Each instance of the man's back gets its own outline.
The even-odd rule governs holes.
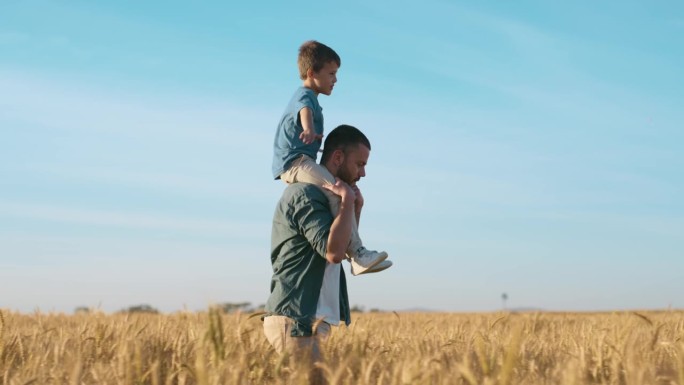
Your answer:
[[[295,183],[287,187],[276,207],[273,222],[271,248],[271,260],[274,273],[271,282],[271,292],[265,310],[270,314],[286,316],[295,320],[293,335],[308,336],[311,332],[311,326],[315,318],[320,293],[327,261],[325,257],[329,233],[334,218],[329,209],[327,198],[317,186],[301,183]],[[344,272],[340,273],[340,313],[345,321],[349,323],[349,307]]]

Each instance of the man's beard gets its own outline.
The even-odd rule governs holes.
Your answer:
[[[351,172],[343,165],[343,167],[342,167],[338,170],[337,177],[346,183],[350,185],[354,185],[355,184],[357,180],[353,177]]]

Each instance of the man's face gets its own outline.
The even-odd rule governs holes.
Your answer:
[[[318,93],[326,95],[330,95],[337,80],[336,74],[339,67],[334,61],[330,61],[323,66],[318,72],[313,72],[312,78],[313,82],[313,90]]]
[[[354,146],[349,146],[344,156],[343,162],[337,172],[337,177],[350,185],[355,185],[358,180],[366,175],[365,168],[369,157],[370,151],[364,144],[358,144]]]

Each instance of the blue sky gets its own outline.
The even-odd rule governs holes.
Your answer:
[[[69,312],[81,305],[112,311],[145,302],[164,311],[197,310],[218,302],[266,302],[270,277],[269,247],[272,212],[284,186],[270,178],[272,140],[277,122],[299,80],[296,65],[297,48],[304,40],[315,39],[332,46],[343,58],[334,94],[321,97],[327,131],[344,122],[362,128],[373,144],[367,177],[359,183],[367,201],[360,230],[367,247],[387,250],[396,265],[383,273],[349,278],[351,303],[389,310],[424,308],[451,311],[489,311],[501,309],[501,292],[509,293],[508,306],[556,310],[606,310],[684,307],[684,108],[684,4],[675,1],[543,2],[333,2],[164,2],[26,1],[8,0],[0,6],[0,308]]]

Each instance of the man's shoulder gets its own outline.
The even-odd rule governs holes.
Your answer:
[[[301,183],[294,183],[289,185],[284,191],[278,203],[277,213],[288,216],[294,212],[298,212],[303,209],[324,210],[329,213],[329,204],[326,196],[320,188],[313,184]]]
[[[314,202],[319,202],[324,205],[328,206],[328,200],[321,188],[315,185],[306,183],[291,183],[284,191],[280,201],[280,205],[293,206],[307,206]]]
[[[283,199],[287,200],[298,199],[326,199],[325,195],[321,189],[321,188],[315,185],[307,183],[292,183],[288,185],[283,194]]]

